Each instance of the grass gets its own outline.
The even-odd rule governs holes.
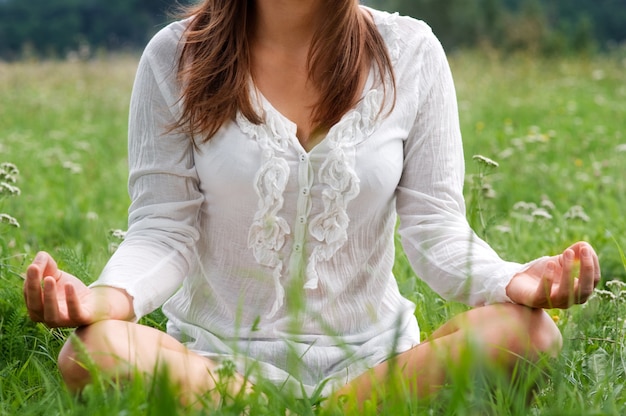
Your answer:
[[[619,282],[626,281],[626,210],[626,137],[622,128],[626,107],[626,57],[617,53],[610,56],[531,59],[525,56],[497,57],[466,52],[450,56],[457,87],[466,154],[468,217],[475,228],[504,258],[522,262],[559,251],[580,238],[592,242],[601,258],[603,277],[601,288],[587,304],[564,311],[550,311],[565,336],[563,355],[541,367],[520,368],[514,383],[495,374],[471,371],[472,356],[452,374],[451,382],[433,402],[406,400],[401,389],[379,409],[369,406],[362,414],[381,414],[615,415],[626,414],[625,365],[626,288]],[[55,253],[64,268],[87,281],[94,280],[118,241],[109,230],[125,229],[128,200],[126,192],[126,112],[137,58],[126,56],[83,62],[36,62],[0,63],[0,162],[12,162],[21,170],[14,186],[20,187],[21,195],[0,197],[0,211],[17,219],[20,228],[0,223],[0,414],[39,415],[137,415],[204,414],[268,414],[315,414],[309,401],[284,396],[270,386],[259,387],[265,393],[242,397],[196,411],[179,406],[175,390],[162,380],[137,380],[122,387],[99,376],[79,400],[63,389],[54,360],[69,331],[48,329],[28,321],[21,293],[21,274],[37,250],[44,249]],[[403,293],[418,304],[416,314],[426,335],[464,306],[443,301],[415,277],[399,249],[395,272]],[[165,321],[157,311],[143,321],[161,328]],[[474,160],[476,154],[499,163],[490,169]],[[539,386],[529,404],[526,397],[527,386],[538,380]]]

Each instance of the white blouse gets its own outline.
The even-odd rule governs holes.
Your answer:
[[[391,270],[394,263],[394,234],[399,216],[398,234],[415,272],[443,297],[476,305],[508,301],[504,288],[523,265],[504,261],[468,228],[462,192],[464,164],[454,85],[443,49],[427,25],[414,19],[369,9],[387,46],[395,73],[397,98],[391,111],[392,97],[383,100],[383,89],[373,69],[359,103],[341,119],[309,153],[296,138],[296,126],[276,110],[258,91],[251,94],[258,113],[264,115],[265,123],[256,126],[240,114],[196,150],[187,136],[166,130],[180,114],[180,87],[176,77],[180,40],[187,21],[176,22],[161,30],[150,42],[141,58],[132,96],[129,129],[129,190],[132,200],[126,239],[109,261],[96,284],[124,288],[132,297],[137,318],[161,306],[168,319],[168,331],[191,349],[216,360],[230,359],[253,379],[259,375],[284,387],[311,393],[323,380],[326,392],[356,377],[359,373],[419,343],[419,331],[414,315],[415,305],[401,295]]]

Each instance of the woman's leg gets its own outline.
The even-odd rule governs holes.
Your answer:
[[[75,330],[76,338],[70,337],[63,347],[59,355],[58,364],[62,377],[70,390],[77,392],[91,382],[90,366],[85,363],[90,363],[109,376],[120,379],[130,379],[136,374],[145,374],[153,377],[160,371],[166,371],[170,381],[176,385],[188,396],[182,400],[189,404],[196,400],[198,396],[215,390],[218,381],[216,371],[217,363],[190,351],[176,339],[157,329],[124,321],[106,320]],[[248,385],[240,375],[236,374],[229,382],[228,389],[230,393],[235,394]],[[215,391],[214,399],[219,400],[219,394]]]
[[[533,309],[513,304],[497,304],[472,309],[455,317],[433,333],[429,339],[408,351],[398,355],[357,378],[334,394],[331,402],[344,395],[355,397],[357,403],[362,403],[371,398],[376,388],[385,384],[385,380],[395,371],[399,372],[407,383],[411,393],[417,397],[425,397],[437,391],[444,383],[449,373],[450,367],[459,364],[464,352],[479,353],[482,358],[502,369],[512,371],[520,360],[533,362],[538,360],[542,354],[555,356],[561,348],[562,340],[560,332],[550,317],[542,309]]]

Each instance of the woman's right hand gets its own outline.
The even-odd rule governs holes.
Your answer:
[[[102,287],[90,288],[79,279],[74,276],[59,269],[54,259],[47,252],[39,252],[27,270],[24,286],[24,297],[30,318],[36,322],[41,322],[50,327],[75,327],[87,325],[103,319],[128,319],[133,316],[128,309],[132,309],[132,302],[129,296],[118,289]],[[121,303],[114,296],[123,296]]]

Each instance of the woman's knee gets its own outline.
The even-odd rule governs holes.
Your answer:
[[[68,387],[74,391],[80,390],[91,381],[91,371],[97,370],[106,372],[117,367],[124,358],[124,353],[118,344],[125,339],[124,333],[128,331],[126,321],[99,321],[91,325],[79,328],[70,336],[60,351],[58,359],[58,367],[61,374]]]
[[[523,355],[534,355],[543,354],[552,356],[556,356],[560,350],[562,345],[562,337],[558,328],[550,316],[542,309],[535,309],[520,305],[508,304],[505,308],[508,322],[509,321],[511,349]]]
[[[553,357],[557,355],[561,350],[563,341],[561,333],[554,321],[543,309],[533,309],[530,320],[529,328],[531,343],[535,351],[539,353],[546,354]]]
[[[461,323],[456,325],[462,327],[467,326],[470,333],[477,331],[477,335],[481,336],[483,341],[490,345],[495,346],[497,350],[501,349],[512,352],[516,355],[531,358],[536,357],[541,354],[556,356],[560,350],[562,343],[561,333],[554,322],[543,309],[535,309],[520,305],[507,303],[508,304],[497,304],[471,310],[466,317],[462,318]]]

